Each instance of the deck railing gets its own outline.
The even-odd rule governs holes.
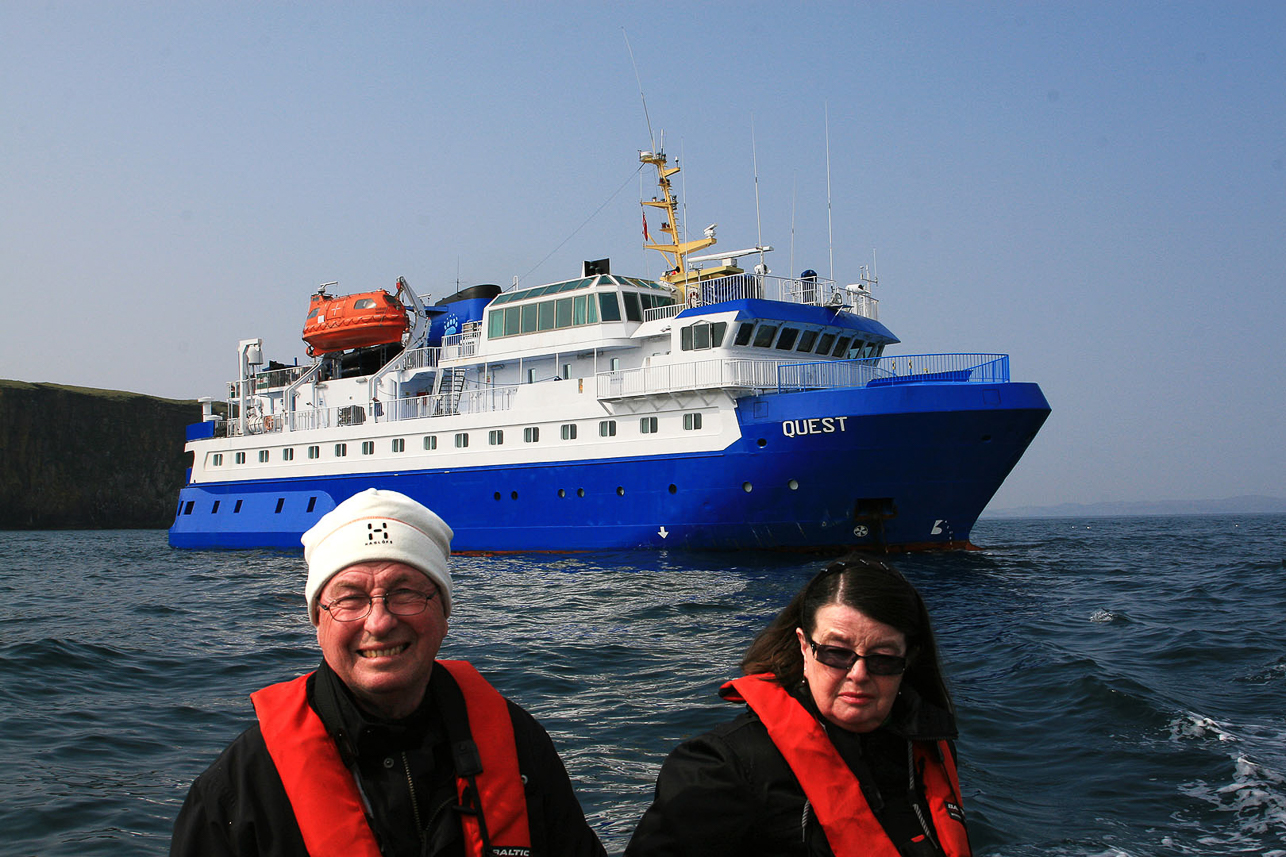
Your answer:
[[[946,354],[905,355],[894,357],[801,363],[764,360],[710,360],[604,373],[597,375],[598,398],[615,399],[699,390],[726,389],[735,392],[754,392],[866,387],[920,383],[1004,383],[1009,381],[1009,364],[1007,354]]]
[[[825,278],[789,278],[745,273],[713,278],[688,285],[687,303],[649,309],[645,314],[645,319],[672,317],[685,308],[710,305],[731,300],[750,299],[778,300],[791,303],[838,308],[862,317],[878,320],[878,300],[865,288],[850,289]]]

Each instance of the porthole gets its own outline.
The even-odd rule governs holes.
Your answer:
[[[577,491],[577,496],[581,498],[585,497],[585,492],[583,488],[578,488]]]
[[[752,484],[748,481],[743,483],[742,487],[744,492],[748,493],[752,492],[753,488]]]
[[[616,492],[618,496],[624,496],[625,490],[621,485],[616,488]]]
[[[510,496],[512,500],[517,500],[518,498],[518,492],[514,491],[512,491]]]
[[[499,501],[501,500],[501,493],[499,492],[495,492],[493,496],[494,500]]]
[[[792,479],[788,481],[788,486],[790,490],[795,491],[799,489],[799,485],[798,480]]]
[[[566,493],[565,489],[564,489],[559,488],[557,493],[559,498],[564,498],[566,497]]]
[[[674,484],[669,484],[668,490],[670,494],[677,494],[677,486]]]
[[[757,445],[761,448],[766,446],[767,442],[765,438],[758,438]]]

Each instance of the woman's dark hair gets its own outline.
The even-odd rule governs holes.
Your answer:
[[[953,707],[942,674],[936,642],[926,607],[918,591],[902,574],[886,563],[863,557],[849,557],[831,563],[814,576],[766,628],[759,633],[743,657],[741,665],[744,674],[771,673],[783,687],[793,688],[804,679],[804,663],[795,628],[802,628],[810,638],[815,629],[817,611],[827,605],[838,604],[851,607],[869,618],[892,627],[905,635],[908,648],[908,666],[902,681],[915,689],[924,700],[950,711]]]

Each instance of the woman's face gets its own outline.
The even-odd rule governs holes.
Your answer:
[[[813,699],[821,714],[830,722],[851,732],[861,733],[875,730],[887,719],[898,693],[903,675],[878,675],[872,673],[866,655],[878,654],[905,657],[907,652],[906,635],[890,626],[876,621],[853,608],[839,604],[829,604],[817,610],[811,643],[803,629],[796,629],[804,661],[804,674]],[[813,652],[813,644],[844,649],[861,656],[846,670],[821,663]]]

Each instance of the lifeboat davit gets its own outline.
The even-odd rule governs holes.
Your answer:
[[[397,297],[383,290],[340,296],[326,295],[324,284],[311,298],[310,309],[304,325],[302,337],[307,344],[309,355],[398,342],[409,327],[408,315],[405,307]]]

